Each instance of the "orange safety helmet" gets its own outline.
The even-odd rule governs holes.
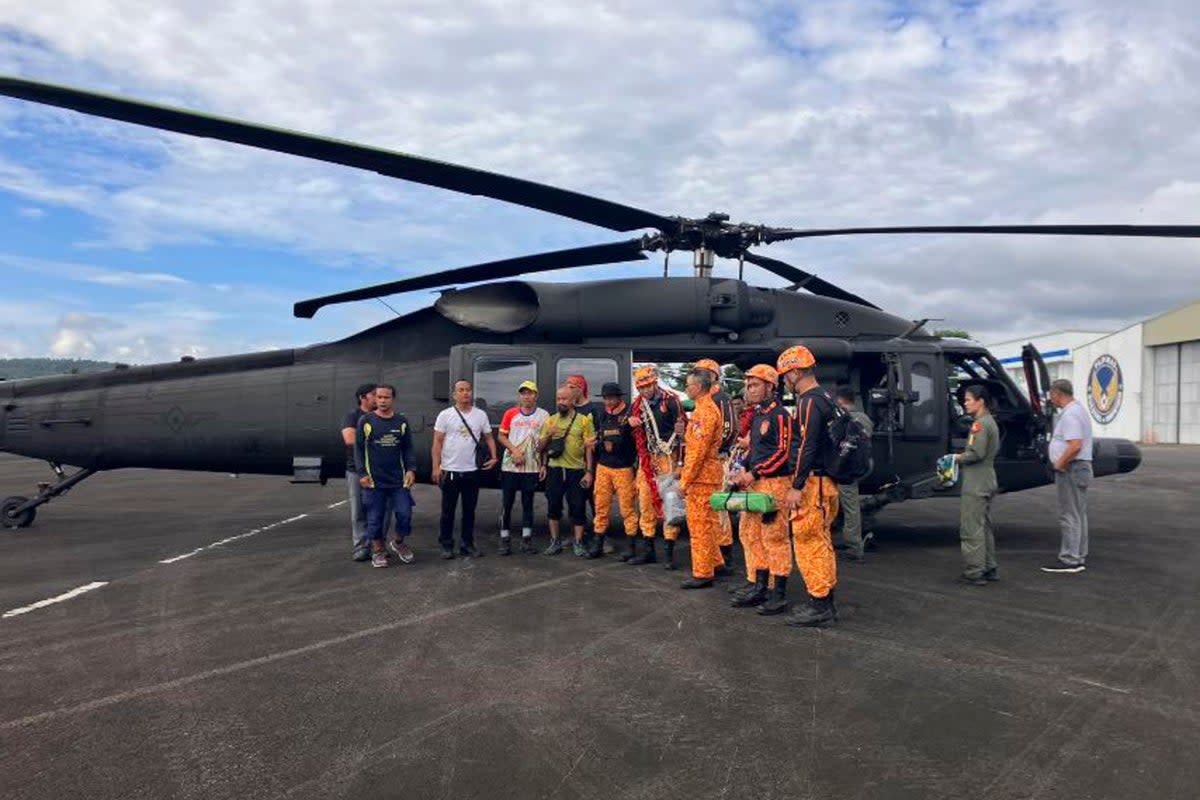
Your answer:
[[[659,377],[658,373],[655,367],[651,366],[642,366],[637,369],[634,374],[635,388],[642,388],[657,384]]]
[[[797,369],[809,369],[815,366],[816,361],[810,350],[801,344],[786,349],[777,359],[777,371],[780,376]]]
[[[708,358],[704,358],[693,363],[693,370],[702,369],[710,371],[720,378],[721,374],[721,369],[715,360]]]
[[[755,378],[763,381],[774,387],[778,381],[778,373],[774,367],[766,364],[756,364],[744,373],[745,378]]]

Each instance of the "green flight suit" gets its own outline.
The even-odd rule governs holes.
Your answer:
[[[991,414],[985,413],[973,423],[966,448],[960,458],[961,492],[960,537],[965,577],[978,578],[996,569],[994,531],[991,516],[991,501],[999,490],[994,465],[999,446],[999,429]]]
[[[860,503],[859,483],[839,485],[842,522],[839,544],[844,545],[849,552],[861,559],[864,553],[864,544]],[[862,425],[869,438],[873,433],[873,424],[869,416],[859,410],[852,410],[849,414]]]

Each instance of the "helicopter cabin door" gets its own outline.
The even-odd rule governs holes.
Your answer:
[[[932,492],[933,467],[939,457],[948,452],[949,440],[947,390],[944,364],[941,353],[916,341],[885,342],[878,352],[858,346],[856,360],[864,392],[864,404],[874,424],[874,452],[876,468],[872,478],[878,481],[886,481],[894,477],[929,476],[929,481],[914,480],[909,487],[912,497],[920,497]]]
[[[1040,423],[1047,438],[1052,432],[1055,408],[1049,399],[1050,381],[1048,369],[1040,353],[1032,343],[1027,343],[1022,348],[1021,358],[1027,393],[1036,423]]]

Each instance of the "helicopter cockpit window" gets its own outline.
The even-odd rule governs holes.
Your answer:
[[[474,381],[474,388],[477,407],[485,410],[494,422],[502,418],[505,411],[517,404],[517,387],[526,380],[537,380],[537,364],[531,359],[482,357],[475,360]]]
[[[592,401],[602,402],[600,391],[605,382],[618,382],[618,365],[615,360],[604,358],[562,358],[557,362],[556,377],[556,385],[561,385],[569,375],[580,374],[586,378]]]
[[[963,394],[968,386],[975,384],[985,385],[989,390],[997,410],[1012,409],[1014,405],[1013,394],[1014,386],[1003,368],[996,362],[985,354],[979,353],[949,354],[948,388],[951,398],[951,406],[952,412],[966,413],[961,411]]]

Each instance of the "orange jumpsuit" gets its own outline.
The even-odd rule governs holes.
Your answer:
[[[724,471],[719,455],[722,436],[722,414],[710,395],[701,395],[696,402],[696,407],[687,426],[685,438],[685,457],[680,483],[686,494],[685,499],[691,544],[692,572],[694,577],[700,579],[713,579],[716,568],[725,564],[716,541],[720,528],[719,513],[710,507],[710,495],[721,490],[724,478]]]
[[[650,443],[644,427],[639,426],[634,432],[638,458],[637,479],[636,477],[641,534],[648,539],[654,539],[659,518],[654,502],[654,492],[651,488],[651,482],[658,476],[670,474],[676,470],[675,455],[677,448],[672,448],[670,453],[657,452],[656,447],[665,446],[660,442]],[[687,420],[687,416],[678,400],[672,395],[661,395],[652,403],[639,396],[635,401],[634,411],[643,415],[653,415],[659,436],[670,440],[677,418]],[[677,540],[681,531],[678,525],[664,525],[664,538],[669,541]]]
[[[747,468],[755,478],[748,491],[771,494],[779,511],[768,514],[743,512],[741,534],[749,575],[752,581],[757,570],[767,569],[772,577],[787,577],[791,571],[791,553],[788,541],[788,519],[784,505],[787,492],[791,485],[789,467],[792,450],[793,421],[788,411],[773,400],[756,408],[749,425],[750,447]]]
[[[837,584],[836,565],[831,529],[839,508],[839,491],[836,482],[830,478],[819,474],[825,463],[827,426],[832,414],[832,402],[819,386],[800,396],[797,401],[793,438],[797,445],[792,486],[802,490],[802,499],[797,510],[792,514],[791,521],[795,559],[809,594],[817,598],[826,597]]]
[[[643,536],[648,539],[653,539],[656,534],[656,528],[659,521],[654,505],[653,496],[649,483],[655,476],[668,474],[674,471],[673,458],[669,455],[651,455],[651,462],[654,468],[654,474],[650,476],[645,469],[639,469],[637,475],[638,506],[640,514],[640,529]],[[674,541],[678,539],[681,529],[675,525],[664,525],[664,539]]]

